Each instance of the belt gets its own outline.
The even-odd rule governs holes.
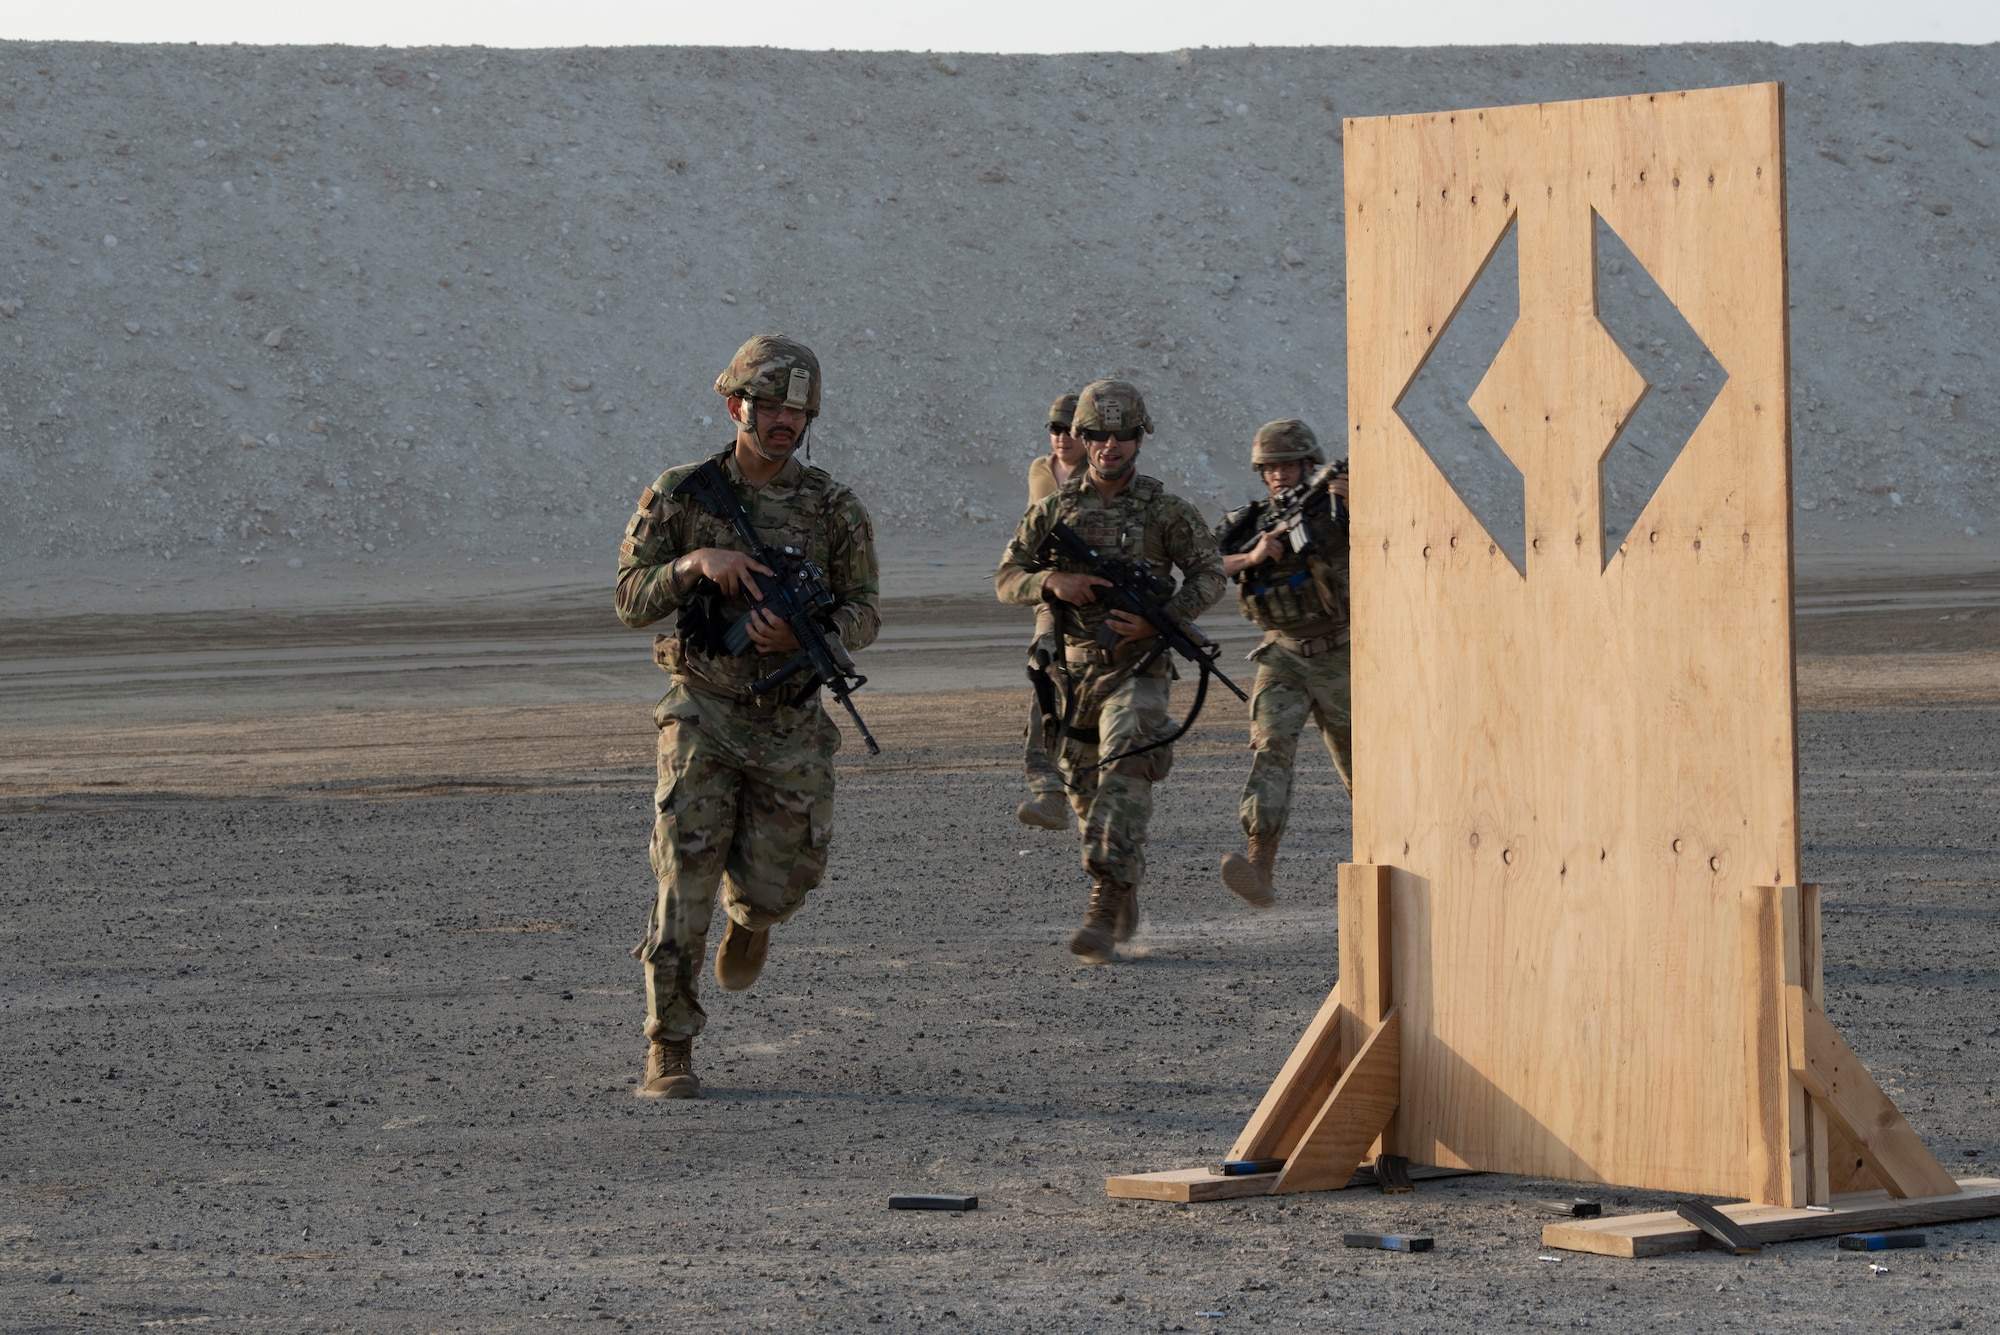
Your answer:
[[[1337,630],[1305,639],[1300,639],[1277,632],[1271,632],[1269,641],[1299,656],[1308,658],[1346,646],[1351,641],[1349,628],[1343,627]]]
[[[785,689],[764,695],[756,695],[743,688],[732,687],[697,673],[674,673],[674,678],[698,693],[717,696],[730,700],[739,707],[755,713],[771,714],[781,709],[798,707],[816,698],[821,684],[815,679],[803,690],[789,686]]]
[[[1109,666],[1143,657],[1145,650],[1138,646],[1131,647],[1122,652],[1114,649],[1105,649],[1094,646],[1083,646],[1065,645],[1064,657],[1065,663],[1081,665]]]

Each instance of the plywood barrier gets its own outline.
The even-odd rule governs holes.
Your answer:
[[[1237,1143],[1240,1156],[1289,1158],[1273,1187],[1343,1182],[1361,1142],[1424,1164],[1733,1197],[1792,1210],[1826,1202],[1833,1187],[1934,1200],[1955,1187],[1820,1012],[1818,890],[1800,880],[1796,756],[1782,87],[1767,85],[1348,121],[1346,137],[1355,766],[1355,862],[1341,871],[1340,983]],[[1446,346],[1479,349],[1484,366],[1444,366]],[[1447,338],[1460,316],[1489,323],[1478,337]],[[1476,449],[1503,452],[1509,467],[1481,467]],[[1460,439],[1439,401],[1475,425]]]

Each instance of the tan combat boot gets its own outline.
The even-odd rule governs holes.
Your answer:
[[[1114,940],[1120,944],[1128,943],[1136,933],[1139,920],[1139,913],[1137,901],[1137,887],[1130,887],[1125,892],[1120,901],[1116,920],[1113,929]]]
[[[715,976],[725,990],[738,991],[749,988],[759,976],[767,955],[769,943],[769,929],[754,932],[729,918],[723,940],[715,957]]]
[[[661,1099],[689,1099],[699,1097],[701,1084],[693,1071],[691,1057],[692,1035],[671,1035],[653,1038],[650,1046],[644,1078],[635,1091],[638,1097]]]
[[[1255,908],[1270,908],[1276,901],[1273,872],[1278,845],[1277,838],[1270,836],[1251,836],[1248,841],[1248,857],[1233,852],[1222,859],[1220,872],[1223,885]]]
[[[1043,792],[1036,794],[1017,808],[1017,817],[1021,823],[1034,827],[1065,832],[1069,827],[1069,805],[1062,792]]]
[[[1130,889],[1105,880],[1098,880],[1093,886],[1090,900],[1082,926],[1070,937],[1069,948],[1072,953],[1094,963],[1104,963],[1113,958],[1121,908],[1130,897]]]

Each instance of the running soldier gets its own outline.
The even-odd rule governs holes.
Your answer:
[[[1068,830],[1069,816],[1063,780],[1044,743],[1042,717],[1046,702],[1039,697],[1031,702],[1025,737],[1025,773],[1031,797],[1017,808],[1017,818],[1024,824],[1057,831]],[[1084,461],[1085,445],[1070,432],[1078,395],[1066,392],[1050,406],[1047,425],[1051,453],[1035,458],[1028,470],[1029,505],[1053,495]],[[1030,677],[1040,683],[1050,663],[1060,660],[1062,651],[1053,608],[1045,602],[1037,605],[1035,636],[1030,648]]]
[[[749,651],[730,655],[724,634],[761,599],[749,576],[772,577],[727,522],[675,490],[699,463],[671,468],[643,491],[621,547],[616,605],[620,621],[637,628],[677,614],[676,631],[655,638],[655,658],[673,681],[653,713],[660,732],[651,861],[659,886],[646,937],[635,952],[643,962],[650,1050],[638,1094],[650,1098],[692,1098],[700,1095],[690,1051],[705,1022],[697,985],[719,887],[728,924],[714,964],[717,981],[728,991],[748,988],[764,966],[771,927],[790,918],[824,874],[832,829],[833,767],[841,736],[819,704],[817,679],[802,673],[758,696],[750,687],[783,665],[799,646],[788,623],[759,608],[748,622]],[[871,523],[860,501],[823,471],[794,458],[820,406],[821,370],[812,351],[786,336],[758,336],[746,342],[715,381],[736,432],[731,446],[713,457],[766,543],[800,550],[823,570],[835,603],[831,627],[851,652],[872,643],[879,628],[877,566]]]
[[[1172,733],[1168,709],[1170,660],[1161,655],[1142,673],[1136,671],[1157,634],[1144,618],[1104,608],[1093,592],[1108,581],[1058,562],[1050,569],[1041,554],[1044,540],[1059,519],[1106,557],[1148,562],[1165,579],[1178,567],[1183,581],[1166,606],[1175,617],[1189,622],[1216,601],[1224,585],[1222,566],[1213,538],[1193,504],[1168,494],[1158,480],[1135,471],[1143,436],[1155,430],[1137,387],[1121,380],[1099,380],[1083,388],[1074,411],[1073,432],[1086,443],[1088,467],[1070,476],[1054,494],[1028,508],[995,576],[1000,600],[1029,607],[1047,603],[1056,614],[1063,655],[1053,674],[1063,693],[1060,735],[1049,738],[1080,824],[1082,863],[1093,883],[1086,917],[1069,942],[1071,952],[1094,962],[1105,962],[1136,929],[1153,784],[1165,778],[1173,762],[1171,745],[1125,755]],[[1100,769],[1099,755],[1115,758]]]
[[[1253,764],[1241,796],[1240,815],[1249,853],[1225,855],[1220,868],[1224,885],[1257,907],[1275,903],[1273,871],[1290,804],[1292,773],[1299,735],[1309,716],[1318,727],[1344,788],[1351,794],[1351,681],[1348,618],[1348,523],[1343,505],[1348,489],[1345,474],[1332,479],[1329,489],[1339,500],[1309,514],[1304,549],[1296,550],[1266,526],[1276,499],[1266,499],[1224,518],[1217,539],[1232,530],[1253,535],[1249,549],[1224,556],[1224,572],[1237,582],[1241,614],[1265,629],[1263,640],[1250,656],[1259,664],[1250,699]],[[1273,498],[1301,484],[1324,459],[1312,430],[1295,418],[1266,423],[1255,435],[1251,460]]]

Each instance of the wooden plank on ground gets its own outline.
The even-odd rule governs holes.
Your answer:
[[[1950,1223],[2000,1216],[2000,1177],[1960,1181],[1952,1193],[1913,1199],[1896,1199],[1881,1191],[1836,1195],[1829,1210],[1811,1210],[1745,1203],[1716,1207],[1756,1240],[1765,1244],[1838,1235],[1842,1233]],[[1702,1231],[1670,1210],[1652,1213],[1550,1223],[1543,1228],[1543,1246],[1625,1258],[1640,1258],[1696,1249],[1702,1242]]]
[[[1831,1119],[1854,1144],[1869,1169],[1893,1196],[1913,1198],[1947,1194],[1956,1189],[1951,1177],[1872,1078],[1806,989],[1790,988],[1789,1040],[1794,1071]]]
[[[1294,1151],[1273,1189],[1277,1193],[1330,1189],[1345,1186],[1397,1108],[1399,1094],[1401,1057],[1399,1008],[1393,1006],[1345,1069],[1335,1088]]]
[[[1274,1173],[1229,1177],[1211,1174],[1206,1167],[1110,1176],[1106,1180],[1107,1195],[1114,1198],[1137,1199],[1190,1203],[1233,1199],[1271,1194],[1280,1174]]]
[[[1276,1173],[1230,1178],[1212,1175],[1206,1167],[1106,1177],[1107,1196],[1117,1198],[1192,1203],[1233,1199],[1270,1194],[1278,1177]],[[1407,1172],[1413,1182],[1478,1175],[1471,1170],[1427,1165],[1409,1165]],[[1357,1169],[1346,1185],[1350,1187],[1378,1185],[1378,1179],[1374,1168],[1367,1166]]]

